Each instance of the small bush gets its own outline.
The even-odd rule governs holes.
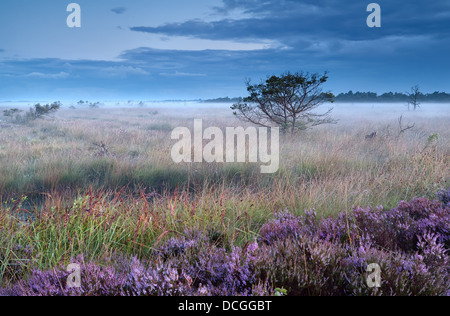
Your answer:
[[[35,104],[29,111],[24,114],[20,114],[22,111],[16,108],[4,111],[4,116],[10,118],[11,121],[17,123],[27,123],[27,122],[46,117],[46,116],[59,110],[61,106],[61,102],[58,101],[51,104],[42,105],[40,104]]]

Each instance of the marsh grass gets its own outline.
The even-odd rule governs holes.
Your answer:
[[[25,221],[17,216],[24,211],[19,204],[9,210],[3,209],[0,215],[1,238],[0,267],[1,278],[6,282],[22,278],[33,268],[47,270],[60,263],[68,263],[72,259],[82,254],[92,260],[105,259],[116,253],[121,253],[146,258],[150,257],[161,243],[171,237],[183,235],[187,230],[203,232],[213,243],[229,249],[238,244],[242,245],[256,236],[259,228],[270,215],[260,203],[248,204],[248,197],[241,193],[224,190],[221,195],[212,187],[204,187],[203,191],[192,194],[185,191],[162,195],[154,193],[125,197],[119,192],[91,192],[76,199],[71,206],[67,201],[50,204],[59,206],[44,207],[42,211],[37,211]],[[48,199],[61,199],[52,196]]]
[[[313,208],[320,217],[333,216],[354,206],[383,206],[388,209],[394,207],[402,200],[409,200],[417,196],[433,197],[439,188],[448,186],[450,171],[449,117],[414,117],[416,128],[398,136],[396,118],[356,122],[351,119],[342,119],[338,125],[322,126],[295,136],[281,138],[280,170],[276,174],[262,175],[257,164],[173,164],[169,151],[174,143],[170,138],[171,128],[178,126],[191,126],[194,118],[204,118],[204,126],[241,126],[228,111],[202,109],[186,111],[159,109],[157,116],[147,108],[127,109],[63,109],[52,119],[33,121],[26,125],[11,124],[0,130],[0,189],[2,202],[0,210],[0,280],[7,283],[26,276],[34,268],[45,270],[83,254],[88,259],[110,258],[116,252],[148,258],[163,241],[191,230],[202,231],[212,242],[229,249],[234,245],[242,245],[258,236],[261,226],[277,212],[286,208],[296,215]],[[97,143],[104,143],[110,155],[98,155]],[[363,137],[376,129],[380,136],[369,141]],[[432,134],[440,135],[431,145],[426,142]],[[28,200],[16,205],[25,195]]]

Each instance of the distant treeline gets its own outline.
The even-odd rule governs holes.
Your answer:
[[[347,93],[341,93],[335,97],[335,102],[400,102],[407,102],[411,100],[411,96],[405,93],[389,92],[379,95],[373,92],[354,92],[350,91]],[[418,97],[418,102],[450,102],[450,94],[443,92],[437,92],[425,94],[419,92]]]
[[[234,98],[224,97],[222,98],[217,98],[213,99],[201,100],[199,101],[206,103],[238,103],[243,101],[243,98],[239,97]]]
[[[389,92],[379,95],[373,92],[356,92],[350,91],[346,93],[341,93],[335,97],[335,102],[342,102],[340,103],[349,102],[359,103],[368,102],[391,103],[399,102],[406,103],[411,100],[411,96],[406,93]],[[418,102],[423,103],[450,103],[450,94],[443,92],[436,92],[427,94],[419,93],[418,96]],[[226,97],[212,99],[202,100],[199,101],[206,103],[238,103],[243,101],[243,98],[239,97],[232,98]]]

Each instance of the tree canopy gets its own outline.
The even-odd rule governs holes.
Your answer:
[[[324,103],[334,101],[334,95],[329,92],[323,92],[322,86],[328,79],[327,73],[321,74],[316,73],[312,74],[308,73],[292,73],[288,72],[280,76],[271,76],[259,84],[251,84],[250,80],[247,81],[247,89],[249,96],[243,99],[243,101],[233,105],[234,114],[241,120],[265,127],[270,127],[274,125],[279,126],[283,132],[289,131],[292,133],[318,125],[336,122],[330,117],[331,109],[322,114],[313,113],[312,111]]]

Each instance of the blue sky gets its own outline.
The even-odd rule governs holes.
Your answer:
[[[450,0],[375,1],[381,6],[382,28],[370,28],[366,25],[368,0],[200,0],[196,1],[182,0],[151,1],[145,0],[39,0],[2,0],[0,4],[0,100],[141,100],[188,99],[246,95],[245,81],[248,77],[257,82],[269,75],[290,71],[329,72],[330,79],[325,88],[337,94],[345,91],[404,92],[417,83],[423,92],[450,91]],[[68,28],[66,7],[71,1],[81,5],[82,28]]]

